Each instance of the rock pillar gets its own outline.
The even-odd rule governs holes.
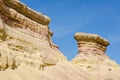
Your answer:
[[[106,64],[104,65],[108,64],[105,62],[107,62],[112,65],[113,62],[110,61],[109,57],[105,54],[106,48],[110,43],[109,42],[98,35],[97,34],[83,33],[76,33],[74,37],[77,42],[78,46],[78,54],[72,61],[72,62],[81,67],[85,69],[92,70],[97,70],[101,67],[98,67],[102,64]]]
[[[103,68],[108,71],[112,69],[111,66],[114,67],[112,66],[116,67],[119,65],[115,64],[117,63],[113,61],[105,54],[106,48],[110,43],[105,39],[100,36],[96,34],[82,33],[76,33],[74,37],[76,39],[78,46],[78,55],[72,60],[72,64],[73,63],[80,67],[81,68],[86,69],[90,71],[94,71],[97,70],[95,71],[99,70],[103,70]]]
[[[76,39],[78,46],[78,53],[90,53],[99,54],[100,55],[105,54],[106,48],[110,43],[109,42],[98,35],[96,34],[82,33],[76,33],[74,37]]]

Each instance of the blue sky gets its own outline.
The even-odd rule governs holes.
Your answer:
[[[73,37],[76,31],[77,32],[82,32],[95,33],[100,35],[110,41],[110,47],[109,45],[107,52],[105,53],[111,57],[109,58],[116,60],[116,62],[120,64],[120,0],[19,0],[21,1],[31,8],[48,16],[51,18],[51,21],[49,25],[51,30],[54,32],[53,38],[53,42],[59,46],[61,51],[63,52],[66,57],[70,60],[76,56],[77,54],[77,46],[76,42]]]

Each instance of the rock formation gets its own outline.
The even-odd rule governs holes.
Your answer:
[[[78,66],[88,70],[90,71],[101,70],[106,70],[104,69],[103,68],[103,64],[105,69],[105,66],[107,71],[112,70],[112,67],[118,67],[119,65],[114,62],[115,61],[110,60],[110,58],[105,54],[106,48],[110,43],[109,42],[98,35],[97,34],[83,33],[76,33],[74,37],[76,40],[78,44],[78,55],[71,61],[74,63]]]
[[[119,74],[120,72],[120,67],[117,63],[112,60],[105,54],[106,48],[109,44],[109,42],[98,35],[94,34],[82,33],[76,33],[74,37],[77,41],[78,45],[78,54],[72,61],[68,61],[67,59],[59,49],[59,47],[53,43],[51,38],[52,38],[53,33],[49,28],[48,26],[50,21],[50,18],[29,8],[18,0],[0,0],[0,80],[119,80],[120,78]]]
[[[51,34],[53,33],[50,33],[48,28],[48,24],[50,21],[49,17],[43,15],[34,11],[23,4],[15,0],[5,0],[0,2],[0,24],[0,29],[1,33],[0,37],[1,41],[0,45],[1,56],[1,60],[6,59],[5,63],[4,64],[2,63],[4,66],[5,67],[1,66],[2,71],[3,70],[9,67],[13,68],[18,67],[18,66],[23,64],[28,65],[35,67],[40,68],[44,66],[51,65],[55,65],[58,61],[62,60],[66,60],[66,59],[58,49],[55,50],[54,46],[51,40]]]

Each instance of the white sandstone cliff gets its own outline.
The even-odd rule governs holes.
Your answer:
[[[29,8],[18,0],[0,0],[0,80],[119,80],[120,78],[119,73],[120,75],[120,66],[109,58],[105,53],[106,49],[106,48],[109,44],[109,42],[101,37],[95,34],[80,33],[76,33],[75,36],[76,41],[77,39],[78,47],[78,54],[72,61],[68,61],[64,55],[61,52],[58,47],[58,46],[53,43],[51,38],[53,34],[51,30],[50,31],[48,26],[50,21],[50,18]]]

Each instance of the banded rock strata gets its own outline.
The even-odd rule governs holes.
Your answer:
[[[119,80],[120,78],[119,74],[120,72],[120,67],[117,63],[112,60],[105,54],[106,48],[109,44],[109,42],[98,35],[94,34],[82,33],[76,33],[74,37],[76,40],[78,44],[78,54],[72,61],[68,61],[67,59],[62,53],[59,49],[59,47],[53,43],[51,38],[52,38],[53,33],[49,28],[48,26],[50,21],[50,18],[42,14],[31,9],[22,3],[18,0],[0,0],[0,80]]]
[[[48,24],[50,21],[49,17],[43,15],[39,13],[34,11],[23,4],[15,0],[2,0],[4,1],[0,1],[0,29],[1,33],[0,38],[1,42],[0,45],[1,49],[0,47],[1,54],[0,52],[1,58],[1,60],[6,61],[3,63],[1,63],[0,67],[1,67],[0,69],[3,70],[9,67],[14,68],[18,67],[18,66],[23,64],[26,65],[35,66],[33,67],[41,68],[47,65],[55,65],[58,61],[65,60],[67,60],[66,59],[58,49],[54,49],[53,44],[51,40],[51,34],[48,28]]]

